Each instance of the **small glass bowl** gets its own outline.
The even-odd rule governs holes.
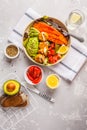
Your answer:
[[[77,9],[76,10],[72,10],[69,15],[67,20],[66,21],[66,25],[69,30],[74,30],[80,26],[82,23],[83,25],[84,19],[85,21],[85,16],[83,12],[81,10]]]

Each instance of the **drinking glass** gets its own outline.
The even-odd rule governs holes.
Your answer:
[[[71,11],[69,15],[67,20],[66,21],[66,25],[69,30],[73,30],[79,27],[84,21],[85,17],[83,12],[77,9],[72,11]]]

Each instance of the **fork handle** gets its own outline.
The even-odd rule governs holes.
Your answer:
[[[82,42],[84,42],[84,38],[73,34],[71,33],[68,34],[73,37],[79,41]]]

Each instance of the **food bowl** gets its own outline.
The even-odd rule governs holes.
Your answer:
[[[47,76],[46,81],[46,85],[49,89],[53,90],[59,87],[60,81],[60,77],[56,74],[51,74]]]
[[[50,17],[46,16],[35,20],[29,24],[26,28],[24,32],[23,39],[23,48],[26,55],[30,60],[37,64],[42,65],[49,66],[54,65],[58,63],[64,59],[68,52],[70,47],[70,37],[67,32],[68,32],[67,28],[65,26],[62,22],[57,19]]]
[[[15,44],[11,43],[7,45],[6,46],[4,50],[4,53],[7,58],[10,59],[14,59],[18,57],[19,55],[19,49]]]
[[[32,85],[36,85],[40,83],[41,83],[41,82],[43,78],[43,72],[42,68],[36,65],[32,65],[28,66],[25,70],[24,75],[24,79],[25,77],[26,82]]]

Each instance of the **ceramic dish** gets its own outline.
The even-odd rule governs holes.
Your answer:
[[[29,59],[35,63],[40,64],[38,65],[42,65],[49,66],[54,65],[58,63],[64,59],[64,58],[67,54],[69,50],[70,46],[70,37],[67,32],[68,32],[67,28],[65,26],[62,22],[57,19],[50,17],[42,17],[40,18],[35,20],[29,24],[26,28],[24,32],[23,39],[23,48],[26,55]]]
[[[29,66],[25,69],[24,76],[25,79],[28,84],[32,85],[36,85],[42,82],[43,76],[43,72],[42,68],[36,65],[31,65]]]
[[[6,46],[4,50],[4,53],[7,58],[12,60],[13,59],[17,58],[19,55],[19,49],[15,44],[11,43],[10,43],[7,45]]]
[[[46,85],[49,89],[53,90],[59,87],[61,80],[59,76],[60,75],[55,74],[51,74],[47,76],[46,81]]]

